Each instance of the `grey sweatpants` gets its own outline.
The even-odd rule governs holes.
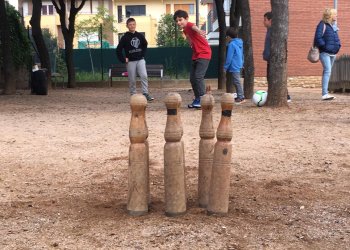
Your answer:
[[[142,60],[134,61],[129,61],[127,64],[127,68],[129,84],[129,90],[131,95],[136,94],[136,77],[138,74],[139,78],[140,76],[142,93],[144,94],[148,94],[148,79],[146,67],[146,63],[144,59],[140,59]]]

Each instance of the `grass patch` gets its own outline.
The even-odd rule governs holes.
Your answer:
[[[76,72],[76,81],[81,82],[92,82],[101,81],[102,79],[101,72],[95,72],[95,74],[94,74],[91,72]],[[103,78],[103,80],[107,80],[108,78],[108,73],[104,73]]]

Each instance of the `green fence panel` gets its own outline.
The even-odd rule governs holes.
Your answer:
[[[161,47],[157,48],[148,48],[146,54],[146,60],[147,64],[164,64],[165,75],[170,75],[173,77],[177,75],[180,78],[185,76],[187,78],[189,75],[191,64],[192,49],[188,47]],[[95,71],[101,71],[101,65],[104,72],[107,72],[110,65],[120,63],[116,55],[116,49],[101,49],[74,49],[74,63],[77,71],[92,72],[92,63]],[[217,78],[218,74],[218,46],[212,46],[212,57],[205,78]]]

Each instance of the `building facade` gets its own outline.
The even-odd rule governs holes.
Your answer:
[[[133,17],[136,21],[137,25],[137,30],[145,35],[150,47],[157,47],[156,39],[158,23],[163,14],[170,14],[179,9],[186,10],[189,14],[189,20],[196,23],[196,0],[190,0],[173,1],[167,0],[148,0],[147,2],[138,0],[119,1],[117,0],[87,0],[84,6],[77,16],[76,23],[84,19],[89,18],[97,13],[97,8],[102,6],[108,9],[111,16],[112,14],[117,22],[114,27],[119,31],[114,34],[112,32],[104,31],[107,36],[107,40],[111,47],[115,47],[118,43],[121,37],[127,30],[126,21],[129,17]],[[58,38],[59,43],[59,47],[64,48],[64,42],[61,30],[59,16],[56,12],[54,7],[51,1],[42,1],[42,19],[41,26],[45,29],[49,29],[52,34]],[[20,11],[22,11],[24,17],[25,25],[28,26],[32,13],[32,1],[28,0],[19,0]],[[205,24],[208,11],[206,3],[199,6],[199,27]],[[76,37],[74,41],[74,47],[78,48],[79,37]],[[67,10],[67,16],[69,13],[69,2],[66,2]]]
[[[143,32],[148,42],[150,47],[157,47],[156,39],[158,24],[163,14],[173,14],[176,10],[181,9],[186,10],[189,14],[189,21],[196,22],[195,4],[196,0],[183,0],[179,1],[159,0],[148,0],[146,5],[146,1],[133,0],[127,1],[114,1],[114,12],[117,17],[118,23],[117,30],[118,28],[118,33],[114,40],[116,41],[115,46],[120,38],[127,30],[125,22],[128,17],[134,17],[137,23],[137,31]],[[205,22],[208,11],[205,5],[199,5],[199,26],[202,26]]]
[[[156,35],[158,22],[163,14],[168,13],[173,13],[177,9],[184,9],[188,11],[190,15],[190,21],[195,22],[195,0],[183,0],[179,1],[161,0],[148,0],[147,2],[138,0],[119,1],[117,0],[87,0],[83,9],[80,13],[78,19],[86,18],[96,13],[98,6],[105,6],[115,17],[118,21],[117,26],[118,32],[114,34],[108,34],[108,41],[112,46],[116,46],[123,33],[127,30],[125,23],[126,19],[131,16],[135,18],[137,22],[137,30],[144,33],[150,47],[156,47]],[[288,76],[314,76],[321,75],[322,68],[320,63],[312,64],[307,61],[306,57],[309,49],[312,44],[316,26],[322,17],[323,10],[326,8],[333,8],[335,0],[318,0],[317,5],[311,3],[307,0],[294,0],[289,2],[289,23],[288,58]],[[262,54],[266,30],[263,25],[263,17],[264,13],[270,10],[270,0],[250,0],[253,48],[254,55],[255,71],[256,76],[266,76],[266,62],[262,60]],[[339,54],[350,54],[350,1],[345,1],[337,0],[339,35],[342,43],[342,47]],[[200,5],[199,9],[200,15],[200,26],[205,25],[208,32],[208,39],[211,44],[215,44],[218,37],[217,31],[218,27],[215,9],[215,4],[213,0],[200,0]],[[60,47],[64,47],[63,37],[60,31],[60,22],[51,1],[43,1],[42,20],[42,27],[50,29],[53,34],[58,37]],[[32,7],[32,1],[26,0],[19,0],[19,8],[22,9],[26,25],[29,25]],[[231,1],[227,0],[224,3],[224,8],[227,16],[226,19],[228,24],[229,9]],[[76,48],[78,43],[78,37],[74,43]]]

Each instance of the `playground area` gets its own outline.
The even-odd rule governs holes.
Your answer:
[[[335,94],[337,99],[333,101],[321,101],[321,88],[289,87],[292,98],[289,107],[278,109],[255,107],[250,101],[234,106],[232,118],[233,130],[231,183],[229,213],[226,217],[208,216],[206,210],[198,207],[197,198],[199,129],[202,111],[185,108],[192,99],[192,92],[188,88],[150,88],[155,101],[147,105],[146,116],[149,131],[151,204],[149,214],[139,217],[130,217],[126,211],[128,176],[129,125],[131,115],[128,88],[88,88],[51,90],[48,96],[29,95],[29,90],[21,91],[15,96],[0,96],[0,249],[350,249],[350,93]],[[163,100],[166,93],[175,91],[182,96],[181,116],[184,132],[186,185],[187,191],[187,214],[177,217],[165,217],[164,212],[164,190],[163,155],[166,109]],[[214,109],[214,126],[216,130],[221,115],[220,98],[222,91],[212,90],[216,103]]]

